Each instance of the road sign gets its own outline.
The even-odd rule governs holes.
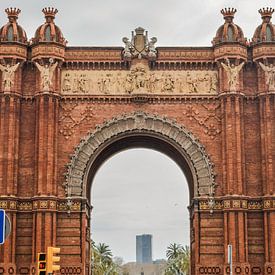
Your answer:
[[[1,209],[0,210],[0,244],[3,244],[9,235],[11,231],[11,223],[9,217],[6,215],[5,210]]]

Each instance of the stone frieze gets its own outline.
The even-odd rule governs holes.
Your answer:
[[[120,95],[143,94],[172,95],[213,95],[217,94],[217,84],[218,82],[217,71],[206,70],[186,71],[150,71],[147,67],[140,65],[136,66],[133,66],[130,71],[116,71],[106,70],[102,71],[84,70],[63,70],[61,79],[62,83],[61,91],[63,95]]]

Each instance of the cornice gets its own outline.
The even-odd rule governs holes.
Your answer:
[[[225,196],[221,197],[215,197],[215,204],[213,210],[216,211],[275,211],[275,196],[270,196],[264,197],[266,196],[256,197],[234,196]],[[207,199],[196,199],[198,202],[198,209],[201,211],[209,211],[210,207],[209,208],[209,203]]]
[[[70,212],[80,212],[84,211],[87,204],[86,200],[82,198],[75,198],[71,201],[72,203],[70,209],[68,209],[67,199],[63,198],[58,198],[54,196],[40,196],[29,198],[23,198],[12,196],[0,196],[0,208],[8,211],[15,212],[37,212],[41,211],[48,212],[67,212],[70,210]]]

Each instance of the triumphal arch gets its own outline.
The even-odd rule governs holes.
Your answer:
[[[0,30],[0,195],[0,208],[6,209],[12,224],[12,232],[0,250],[0,274],[35,274],[37,253],[46,250],[47,245],[61,247],[61,274],[91,274],[90,253],[90,216],[93,202],[89,199],[94,175],[102,163],[113,154],[127,148],[144,147],[159,150],[172,158],[181,168],[187,177],[190,193],[190,216],[191,274],[228,274],[227,245],[233,244],[233,274],[275,274],[275,95],[275,28],[271,21],[273,9],[267,8],[259,10],[262,20],[251,40],[245,38],[242,29],[232,21],[236,10],[231,8],[221,11],[225,21],[217,31],[210,47],[157,47],[157,38],[151,36],[141,27],[136,28],[130,38],[124,37],[120,47],[70,47],[54,20],[57,10],[52,8],[43,9],[46,20],[37,30],[33,38],[28,40],[25,31],[18,23],[19,8],[7,8],[8,22]]]

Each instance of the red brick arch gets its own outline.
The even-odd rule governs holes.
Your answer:
[[[213,195],[215,184],[213,166],[202,144],[186,129],[182,126],[177,125],[174,121],[168,119],[160,116],[147,114],[143,112],[137,112],[114,118],[106,122],[88,135],[77,147],[72,158],[67,170],[65,187],[67,197],[78,197],[89,198],[90,185],[93,177],[97,169],[105,159],[114,153],[123,149],[135,146],[142,146],[154,148],[171,156],[180,166],[193,186],[188,186],[191,190],[190,194],[190,198]],[[111,145],[113,151],[106,149]],[[130,139],[133,141],[128,143],[126,139]],[[166,147],[171,146],[170,150]]]

